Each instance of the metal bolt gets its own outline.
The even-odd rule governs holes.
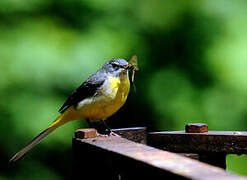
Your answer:
[[[188,133],[201,133],[208,132],[208,126],[207,124],[197,123],[189,123],[191,124],[186,124],[185,128],[185,132]]]
[[[85,129],[79,129],[75,131],[75,138],[84,139],[90,138],[94,138],[98,136],[96,135],[98,134],[96,129],[92,128],[89,128]]]

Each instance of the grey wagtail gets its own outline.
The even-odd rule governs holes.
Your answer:
[[[44,138],[49,134],[62,125],[70,121],[78,119],[86,119],[90,122],[100,121],[105,119],[112,115],[122,107],[126,100],[129,92],[130,86],[129,76],[128,71],[130,69],[134,69],[134,67],[124,59],[115,58],[104,64],[102,68],[92,75],[84,82],[72,93],[59,110],[60,114],[52,124],[48,128],[43,131],[30,142],[10,159],[10,162],[14,162],[20,158],[31,149],[36,145]]]

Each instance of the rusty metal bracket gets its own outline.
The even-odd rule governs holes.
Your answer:
[[[203,180],[214,179],[229,179],[233,180],[238,179],[247,179],[247,178],[231,174],[224,171],[223,169],[216,167],[173,153],[161,150],[139,143],[134,142],[121,137],[98,137],[83,139],[82,136],[76,136],[79,134],[84,134],[83,137],[87,137],[86,132],[78,133],[73,139],[73,179],[87,177],[87,179],[118,179],[125,180],[138,178],[139,179],[146,179],[150,177],[153,179],[159,179],[163,178],[172,179],[199,179]],[[128,129],[125,129],[122,134],[129,135]],[[96,133],[89,132],[92,134],[98,134]],[[114,132],[121,131],[121,129],[116,131]],[[132,129],[131,132],[136,131]]]

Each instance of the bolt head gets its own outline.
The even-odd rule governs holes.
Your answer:
[[[185,132],[188,133],[203,133],[208,132],[208,126],[207,124],[197,123],[189,123],[191,124],[186,124],[185,128]]]
[[[92,128],[88,128],[84,129],[79,129],[75,131],[75,138],[83,139],[92,138],[93,138],[97,137],[97,133],[98,134],[96,129]]]

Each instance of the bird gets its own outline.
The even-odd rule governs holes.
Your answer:
[[[23,156],[35,146],[44,138],[56,129],[62,125],[68,122],[79,119],[85,119],[90,122],[104,121],[105,120],[116,112],[122,107],[126,100],[128,96],[130,88],[129,71],[133,66],[125,60],[120,58],[114,58],[104,64],[101,69],[94,73],[76,89],[72,93],[61,107],[59,110],[60,115],[56,119],[55,121],[39,134],[34,138],[23,148],[12,157],[8,162],[15,162]]]

